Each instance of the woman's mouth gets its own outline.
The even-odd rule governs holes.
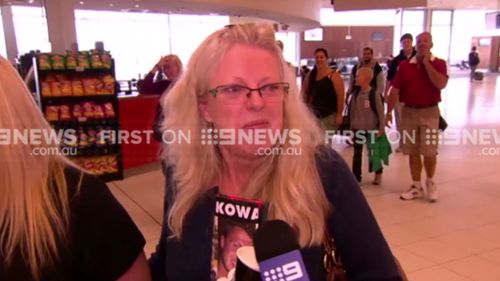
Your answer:
[[[268,128],[269,126],[269,122],[265,120],[255,120],[257,121],[252,121],[245,124],[244,123],[243,129],[261,129]]]

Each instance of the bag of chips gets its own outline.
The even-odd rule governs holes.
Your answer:
[[[38,63],[40,70],[48,70],[52,69],[52,68],[49,56],[46,54],[40,54],[38,57]]]
[[[48,121],[58,121],[59,119],[59,110],[57,106],[47,106],[46,109],[45,116]]]
[[[93,50],[90,57],[91,67],[96,69],[103,68],[103,65],[101,61],[101,58],[98,51],[97,50]]]
[[[61,55],[52,55],[51,59],[52,61],[52,69],[57,70],[65,69],[65,64],[64,57]]]

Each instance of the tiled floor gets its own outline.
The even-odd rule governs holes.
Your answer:
[[[409,187],[410,183],[407,158],[400,154],[391,155],[390,166],[385,171],[383,184],[379,187],[370,186],[371,176],[365,172],[365,182],[362,188],[394,253],[401,262],[411,281],[500,281],[500,94],[500,77],[492,75],[486,76],[484,81],[470,83],[464,74],[455,73],[443,95],[442,112],[450,126],[445,139],[446,144],[441,145],[436,179],[439,188],[440,200],[433,204],[422,201],[403,202],[398,197],[399,193]],[[158,165],[152,165],[143,172],[130,175],[123,181],[112,182],[110,186],[113,192],[129,212],[147,239],[146,252],[150,254],[159,238],[163,199],[163,179]],[[470,140],[466,143],[453,144],[454,135],[468,131],[473,136],[475,129],[478,134],[483,134],[482,144],[475,144]],[[350,163],[352,155],[352,149],[336,143],[335,147]]]

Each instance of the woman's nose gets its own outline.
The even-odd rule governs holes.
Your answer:
[[[261,95],[259,91],[255,90],[250,92],[248,98],[247,96],[246,105],[248,109],[256,110],[260,110],[264,105],[264,100]]]

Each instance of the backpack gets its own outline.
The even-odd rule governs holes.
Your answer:
[[[372,86],[372,87],[369,93],[369,101],[370,107],[372,111],[377,117],[377,127],[380,125],[378,119],[378,113],[376,105],[376,88]],[[349,99],[347,102],[347,109],[348,107],[347,114],[348,118],[350,118],[350,111],[353,100],[354,99],[356,99],[359,94],[361,89],[359,86],[355,86]]]
[[[480,62],[479,55],[475,52],[471,52],[469,55],[469,65],[470,65],[474,66],[479,64]]]

